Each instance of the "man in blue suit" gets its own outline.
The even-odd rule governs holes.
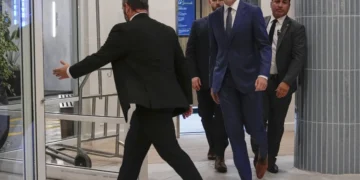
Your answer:
[[[267,139],[262,117],[262,92],[267,88],[267,79],[270,73],[271,57],[271,48],[266,28],[265,21],[261,9],[239,0],[224,0],[224,6],[209,15],[210,56],[210,80],[211,94],[215,102],[220,104],[223,114],[226,130],[229,137],[234,155],[234,161],[242,180],[252,180],[251,168],[245,140],[244,126],[259,147],[259,158],[256,165],[256,171],[257,177],[261,179],[265,174],[267,167]]]
[[[219,172],[223,173],[227,172],[227,167],[225,163],[225,151],[229,143],[225,128],[220,106],[214,102],[211,96],[209,82],[209,38],[208,17],[206,16],[193,22],[190,35],[188,41],[186,51],[186,57],[188,58],[190,65],[190,69],[192,80],[192,87],[197,91],[198,109],[198,113],[201,119],[209,145],[208,160],[215,160],[215,169]],[[223,6],[223,0],[209,0],[209,3],[213,11]]]

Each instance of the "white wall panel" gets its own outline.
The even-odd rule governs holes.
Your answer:
[[[149,0],[149,9],[150,17],[151,17],[165,24],[174,28],[175,29],[176,28],[176,24],[177,0]]]

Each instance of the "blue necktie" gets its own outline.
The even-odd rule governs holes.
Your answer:
[[[230,36],[232,28],[232,14],[231,16],[232,9],[230,6],[228,9],[228,12],[226,20],[226,27],[225,29],[228,36]]]

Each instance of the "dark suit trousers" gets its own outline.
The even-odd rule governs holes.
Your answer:
[[[268,149],[269,165],[274,164],[279,151],[280,145],[281,140],[284,132],[284,124],[285,120],[292,97],[292,93],[288,93],[284,98],[276,98],[276,90],[281,81],[276,76],[272,76],[269,78],[267,90],[263,93],[264,109],[264,124],[267,125],[268,145]],[[252,143],[251,141],[253,151],[256,155],[258,151],[258,147],[252,138]]]
[[[220,98],[221,110],[222,108],[227,134],[228,134],[233,152],[235,165],[236,166],[242,180],[252,180],[252,175],[251,168],[246,145],[244,127],[245,127],[247,132],[253,137],[260,146],[260,153],[262,157],[266,157],[267,153],[267,141],[265,129],[263,125],[262,110],[262,101],[261,92],[251,92],[245,94],[236,89],[232,76],[228,72],[225,76],[223,84],[219,94]]]
[[[206,89],[208,90],[203,90],[197,91],[198,107],[199,115],[201,119],[210,148],[209,152],[213,152],[220,157],[224,157],[225,150],[229,143],[227,134],[225,130],[224,122],[220,106],[215,103],[212,98],[210,89]]]
[[[191,159],[180,147],[176,138],[175,129],[172,118],[173,110],[171,109],[154,110],[138,106],[133,114],[131,120],[131,125],[125,141],[125,145],[123,162],[119,174],[118,180],[137,180],[144,159],[152,143],[160,156],[185,180],[203,180]]]

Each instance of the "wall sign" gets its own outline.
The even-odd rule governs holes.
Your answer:
[[[12,18],[13,20],[13,24],[16,25],[20,24],[23,27],[29,24],[28,20],[29,16],[28,18],[29,11],[28,13],[29,5],[29,1],[25,0],[13,0],[12,3],[12,8],[13,14]]]
[[[191,28],[193,22],[196,18],[196,0],[178,0],[177,22],[177,32],[179,36],[189,36]]]

